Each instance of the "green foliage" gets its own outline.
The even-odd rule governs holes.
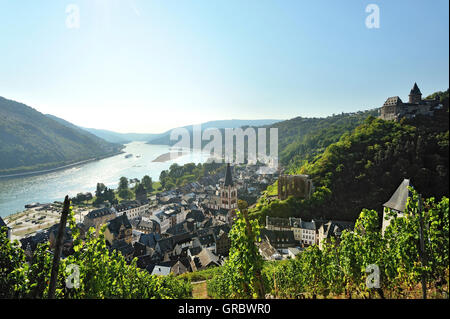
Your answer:
[[[192,296],[192,286],[187,282],[176,279],[173,275],[165,276],[152,276],[147,272],[136,267],[136,258],[128,265],[123,256],[116,251],[111,254],[106,245],[102,229],[96,236],[94,228],[89,229],[85,242],[80,239],[73,212],[70,212],[70,222],[73,237],[74,253],[66,258],[61,259],[58,274],[56,297],[61,299],[76,298],[102,299],[107,298],[188,298]],[[2,298],[47,298],[53,254],[50,251],[48,243],[39,245],[35,251],[29,264],[25,262],[24,251],[19,247],[17,242],[11,243],[2,232],[0,238],[0,292]],[[66,284],[70,275],[68,265],[77,265],[79,269],[79,287],[68,288]]]
[[[267,202],[263,200],[259,211],[263,219],[266,215],[277,217],[295,216],[307,219],[315,218],[347,220],[355,220],[359,212],[364,208],[380,211],[382,205],[392,194],[404,178],[411,179],[413,185],[426,197],[437,197],[448,196],[449,188],[449,166],[448,111],[443,111],[432,117],[420,117],[399,123],[369,117],[351,133],[342,135],[339,141],[328,146],[324,152],[311,162],[305,162],[301,168],[296,169],[296,173],[311,175],[315,190],[310,200],[292,200]]]
[[[270,126],[278,128],[280,157],[280,162],[289,169],[290,172],[294,172],[306,162],[312,161],[326,149],[330,145],[338,141],[343,134],[351,132],[369,116],[377,116],[377,110],[370,110],[370,111],[351,113],[344,113],[323,118],[303,118],[299,117],[290,120],[277,123]]]
[[[245,204],[241,202],[242,212],[238,211],[235,221],[229,234],[231,241],[231,246],[228,259],[222,272],[213,278],[208,284],[208,293],[213,296],[219,298],[264,298],[264,290],[261,272],[262,270],[263,260],[259,253],[258,248],[255,243],[259,240],[259,225],[257,220],[249,220],[245,208]]]
[[[152,178],[147,175],[143,177],[141,182],[144,186],[147,192],[152,193],[154,189],[153,188],[153,183]]]
[[[435,287],[440,293],[441,297],[445,296],[444,284],[447,284],[446,291],[448,297],[449,255],[449,200],[445,196],[438,204],[433,197],[424,201],[423,210],[418,209],[418,193],[412,189],[404,217],[391,212],[392,220],[383,237],[380,230],[377,211],[363,209],[356,223],[354,231],[343,231],[339,241],[331,240],[322,244],[322,251],[316,246],[311,246],[297,256],[297,258],[280,263],[273,263],[263,271],[265,287],[274,296],[284,298],[307,298],[341,296],[363,298],[384,297],[399,298],[411,297],[411,292],[418,287],[422,275],[425,275],[428,289]],[[366,285],[369,274],[366,270],[369,265],[377,265],[380,273],[380,288],[370,288]],[[419,231],[420,219],[423,223],[426,264],[422,263],[419,253]]]

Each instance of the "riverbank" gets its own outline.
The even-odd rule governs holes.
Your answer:
[[[2,175],[0,172],[0,179],[5,178],[15,178],[22,177],[39,175],[53,172],[70,168],[80,165],[100,160],[118,155],[126,153],[123,151],[118,151],[120,152],[116,152],[102,156],[89,159],[57,167],[43,170],[33,171],[27,171],[15,174]]]
[[[18,239],[17,240],[35,233],[39,231],[45,230],[60,222],[62,207],[62,202],[55,202],[55,203],[43,205],[38,207],[27,209],[21,212],[10,215],[4,218],[5,223],[11,228],[12,240]],[[85,216],[94,208],[93,206],[79,207],[75,206],[73,210],[74,210],[75,217],[77,222],[82,222]]]

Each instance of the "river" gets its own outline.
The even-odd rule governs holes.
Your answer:
[[[81,192],[95,192],[96,184],[100,182],[109,187],[116,188],[121,176],[140,179],[147,174],[155,181],[159,180],[160,171],[168,169],[175,162],[181,165],[188,163],[205,163],[209,156],[198,152],[194,152],[171,161],[165,162],[151,162],[161,155],[169,152],[169,146],[163,145],[150,145],[143,142],[133,142],[126,145],[124,150],[126,153],[96,161],[83,164],[66,169],[40,175],[4,179],[0,177],[0,216],[4,217],[25,209],[25,205],[33,202],[46,203],[64,200],[65,195],[74,196]],[[133,154],[132,158],[124,158],[128,154]]]

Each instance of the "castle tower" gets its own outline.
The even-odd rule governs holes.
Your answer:
[[[414,85],[410,92],[409,97],[409,103],[420,103],[422,99],[422,94],[420,90],[417,85],[417,83],[414,83]]]
[[[230,164],[228,162],[226,171],[225,180],[220,190],[220,196],[221,202],[220,200],[221,205],[220,205],[222,209],[229,209],[227,210],[236,209],[237,207],[237,189],[233,182]]]

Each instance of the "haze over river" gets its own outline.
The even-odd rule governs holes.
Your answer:
[[[150,145],[143,142],[133,142],[126,145],[124,150],[126,153],[62,170],[40,175],[5,179],[0,177],[0,216],[4,217],[25,209],[24,205],[36,202],[47,203],[64,200],[65,195],[74,196],[81,192],[95,192],[97,182],[103,183],[108,187],[116,188],[121,177],[142,179],[143,176],[148,175],[155,181],[159,180],[160,171],[168,169],[175,162],[181,165],[188,163],[204,163],[208,158],[208,154],[202,154],[199,150],[171,161],[163,162],[151,162],[159,156],[169,152],[169,146],[163,145]],[[128,154],[133,154],[132,158],[124,158]]]

